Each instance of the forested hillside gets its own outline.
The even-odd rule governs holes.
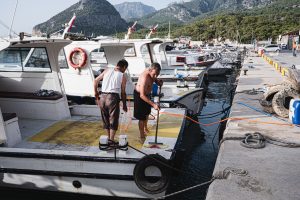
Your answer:
[[[171,36],[176,37],[183,35],[188,36],[192,36],[193,40],[202,40],[207,41],[217,37],[223,40],[227,38],[234,40],[238,39],[242,42],[251,42],[251,39],[255,38],[259,40],[262,40],[270,38],[276,39],[281,34],[291,31],[300,30],[300,0],[280,0],[272,4],[263,8],[259,8],[248,10],[228,11],[224,11],[216,13],[209,13],[204,16],[200,16],[192,23],[185,25],[177,25],[173,24],[171,27]],[[156,37],[162,37],[168,35],[168,25],[160,26],[158,34]],[[140,30],[135,37],[143,37],[148,30]]]

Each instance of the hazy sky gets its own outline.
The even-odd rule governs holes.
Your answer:
[[[80,0],[18,0],[18,4],[14,21],[12,28],[16,33],[23,32],[31,33],[33,27],[38,24],[46,21],[55,15],[69,7],[74,4]],[[0,36],[7,36],[9,33],[9,29],[4,27],[6,26],[10,28],[17,0],[0,0]],[[154,6],[157,10],[166,7],[170,3],[176,0],[107,0],[112,4],[116,4],[121,3],[126,1],[132,2],[139,1],[147,5]]]

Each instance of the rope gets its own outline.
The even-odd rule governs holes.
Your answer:
[[[212,113],[210,113],[203,115],[197,115],[200,116],[204,116],[213,115],[221,113],[226,113],[224,112],[228,110],[232,107],[230,106],[228,106],[228,107],[220,111]]]
[[[197,188],[211,183],[216,179],[210,179],[212,180],[196,185],[182,190],[166,195],[156,198],[154,198],[154,200],[163,199],[173,196],[174,196],[181,193]]]
[[[256,108],[242,102],[237,102],[237,104],[244,106],[251,109],[255,111],[263,114],[270,117],[286,122],[287,122],[293,126],[296,127],[300,128],[300,126],[298,125],[292,124],[287,121],[288,120],[282,119],[266,112],[260,110]]]
[[[259,120],[254,120],[247,118],[239,118],[231,117],[233,118],[228,118],[214,122],[206,124],[207,123],[202,123],[195,120],[190,117],[186,116],[187,115],[173,113],[165,112],[161,112],[161,114],[164,114],[176,117],[184,117],[189,120],[197,124],[204,126],[210,126],[221,123],[225,121],[231,120],[234,121],[240,121],[244,120],[250,122],[264,124],[278,125],[283,126],[289,126],[293,127],[294,125],[289,123],[285,123],[271,122],[267,122]]]
[[[259,149],[264,148],[266,144],[267,143],[272,144],[278,146],[292,148],[300,148],[300,143],[297,143],[289,142],[276,138],[269,136],[264,135],[258,132],[254,132],[256,133],[246,133],[245,136],[237,137],[227,137],[222,139],[219,146],[221,146],[224,141],[231,140],[235,140],[240,141],[241,146],[248,148]]]
[[[229,167],[227,169],[226,167],[223,171],[217,172],[215,173],[211,180],[198,184],[194,186],[189,187],[184,189],[170,194],[155,198],[152,200],[164,199],[169,197],[174,196],[181,193],[186,192],[193,189],[204,186],[210,184],[215,180],[227,179],[230,174],[232,174],[238,176],[244,176],[248,175],[248,171],[244,170],[245,169],[241,169]]]

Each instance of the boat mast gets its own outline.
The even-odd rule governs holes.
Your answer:
[[[11,24],[9,31],[9,38],[12,38],[11,31],[12,33],[12,28],[14,21],[15,16],[18,4],[18,0],[16,2],[16,4],[13,16]]]
[[[169,28],[168,39],[172,38],[171,37],[171,29],[170,20],[169,23]]]

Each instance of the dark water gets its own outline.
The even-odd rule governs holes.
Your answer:
[[[182,166],[182,170],[185,173],[180,173],[173,177],[167,193],[172,193],[198,184],[206,181],[211,178],[218,152],[219,133],[222,132],[222,124],[217,124],[210,126],[199,125],[195,123],[189,123],[188,127],[184,131],[182,148],[184,148],[186,152]],[[205,100],[206,104],[198,117],[199,122],[206,124],[218,121],[227,117],[231,100],[231,95],[230,95],[234,88],[234,84],[236,76],[236,72],[225,76],[216,78],[210,77],[207,94]],[[75,194],[55,193],[8,189],[0,189],[1,199],[10,200],[14,199],[47,200],[100,200],[98,199],[112,200],[127,199],[125,198],[114,198]],[[166,199],[179,200],[200,200],[205,199],[208,186],[198,188],[168,198]],[[215,115],[211,115],[211,113],[216,113]]]
[[[182,190],[182,189],[197,185],[211,179],[218,152],[218,146],[220,134],[222,134],[225,123],[208,126],[202,125],[219,121],[227,117],[230,110],[230,106],[232,98],[231,94],[235,89],[234,85],[236,78],[236,72],[234,72],[221,78],[209,78],[209,82],[207,94],[205,100],[206,104],[202,111],[198,117],[198,120],[201,124],[200,125],[193,123],[185,130],[184,142],[183,147],[185,144],[187,150],[183,164],[182,170],[186,172],[181,174],[173,179],[168,191],[170,193]],[[208,186],[204,187],[200,187],[168,198],[168,199],[181,200],[183,199],[188,200],[200,200],[205,199]]]

